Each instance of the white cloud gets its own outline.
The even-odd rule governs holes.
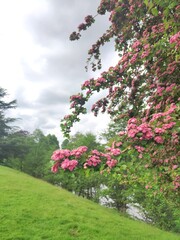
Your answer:
[[[69,96],[80,91],[80,86],[82,82],[93,76],[97,77],[100,73],[85,72],[85,67],[88,49],[104,31],[107,27],[107,17],[97,17],[96,22],[88,31],[83,33],[82,39],[76,42],[70,42],[69,37],[70,33],[75,30],[87,14],[96,14],[96,9],[98,5],[98,1],[80,0],[68,0],[64,1],[54,0],[5,0],[7,1],[0,1],[0,62],[1,69],[0,74],[0,85],[8,91],[9,95],[9,99],[17,99],[18,108],[9,112],[14,117],[22,118],[16,122],[23,129],[32,132],[35,128],[39,128],[43,130],[45,134],[51,133],[56,135],[61,142],[63,137],[59,127],[61,118],[68,113]],[[90,113],[82,117],[82,121],[74,126],[72,133],[79,131],[90,131],[98,133],[105,128],[109,120],[105,114],[96,118]],[[115,63],[117,56],[112,52],[113,47],[110,43],[105,49],[103,53],[103,63],[104,69]]]

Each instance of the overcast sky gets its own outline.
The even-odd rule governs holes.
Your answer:
[[[87,0],[0,0],[0,87],[7,89],[9,96],[9,100],[17,99],[17,109],[10,112],[11,116],[21,118],[15,124],[23,129],[32,132],[37,128],[41,129],[46,134],[55,134],[61,143],[63,137],[59,125],[62,118],[69,113],[69,99],[70,95],[78,93],[81,85],[84,81],[92,77],[97,77],[99,73],[86,72],[85,67],[88,50],[97,39],[104,32],[108,25],[108,17],[96,16],[96,22],[88,31],[84,32],[82,38],[78,41],[69,42],[69,35],[76,30],[78,25],[84,21],[84,17],[88,15],[95,15],[99,1],[95,0],[91,1]],[[105,129],[109,120],[107,116],[101,115],[97,118],[90,113],[82,117],[82,121],[74,126],[72,130],[73,134],[78,131],[85,132],[89,131],[98,133]],[[113,44],[109,43],[102,51],[103,57],[103,70],[114,64],[116,59],[113,49]]]

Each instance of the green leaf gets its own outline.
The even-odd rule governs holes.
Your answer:
[[[158,11],[156,7],[155,7],[151,9],[151,11],[154,16],[158,16]]]
[[[127,169],[127,165],[123,164],[121,167],[122,170],[126,170]]]

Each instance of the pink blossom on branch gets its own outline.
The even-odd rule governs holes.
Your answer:
[[[112,168],[116,166],[118,162],[117,160],[113,159],[109,160],[107,160],[106,165],[108,165],[109,168]]]
[[[162,134],[166,131],[162,128],[155,128],[154,132],[155,130],[155,133],[160,134]]]
[[[146,149],[143,147],[139,146],[135,146],[135,149],[140,153],[141,153]]]
[[[81,146],[76,149],[73,149],[71,152],[71,156],[75,156],[76,158],[80,158],[82,155],[83,154],[86,152],[87,152],[88,148],[85,146]]]
[[[180,32],[177,32],[175,35],[171,36],[169,41],[171,45],[172,44],[175,43],[176,44],[176,48],[180,47]]]
[[[164,140],[161,136],[157,136],[155,137],[154,138],[155,142],[160,143],[158,144],[162,144],[164,141]]]
[[[121,154],[121,150],[118,148],[107,148],[107,152],[108,150],[113,156],[117,156]]]
[[[62,149],[64,150],[58,150],[54,151],[52,156],[51,157],[52,160],[56,161],[64,159],[64,157],[69,157],[70,155],[70,150],[66,149]]]
[[[61,164],[61,168],[65,170],[67,169],[71,171],[73,171],[77,165],[78,163],[78,161],[77,160],[73,160],[65,159]]]
[[[53,173],[57,173],[60,165],[59,163],[55,163],[51,168],[51,170]]]
[[[91,166],[95,167],[101,163],[100,157],[98,156],[92,155],[94,156],[88,157],[90,158],[86,160],[85,166]]]

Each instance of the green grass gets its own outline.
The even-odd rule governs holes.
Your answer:
[[[112,209],[108,209],[85,199],[76,196],[64,190],[32,177],[12,169],[0,166],[0,240],[43,240],[47,239],[52,240],[72,240],[76,239],[81,240],[151,240],[176,240],[180,239],[179,235],[163,231],[148,225],[122,216]]]

